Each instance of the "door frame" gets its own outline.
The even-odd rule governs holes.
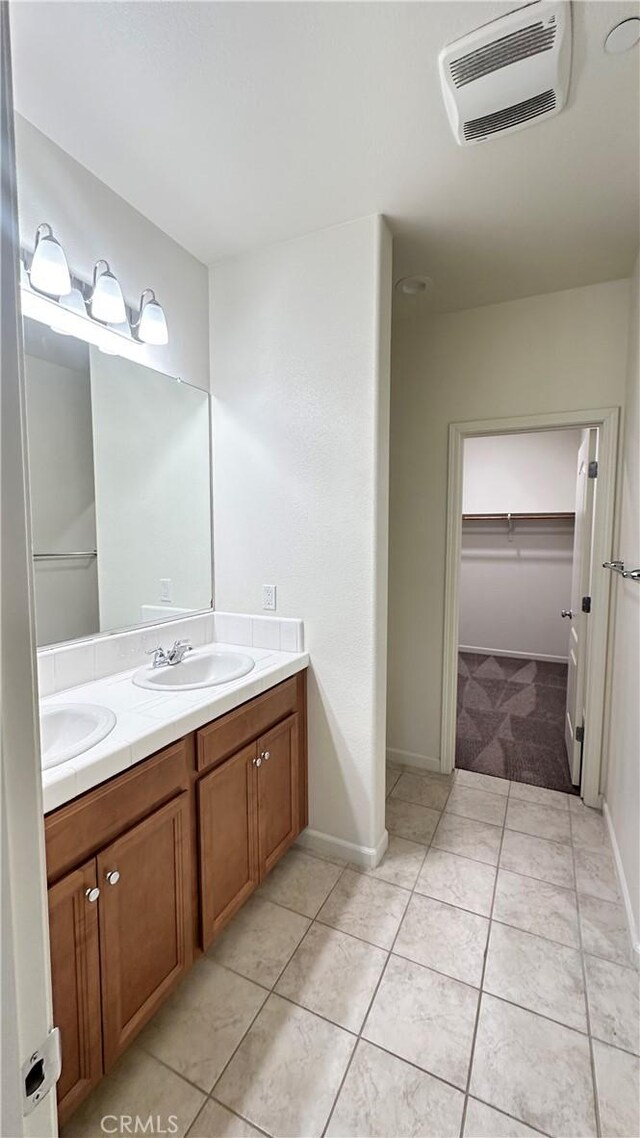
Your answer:
[[[455,764],[457,701],[457,667],[459,628],[459,570],[462,532],[463,452],[465,439],[473,437],[555,430],[598,428],[598,480],[593,519],[592,552],[592,609],[587,627],[585,692],[586,696],[586,713],[581,787],[580,791],[586,804],[595,807],[601,806],[600,780],[603,763],[607,646],[608,642],[611,574],[601,569],[602,563],[610,559],[613,540],[620,410],[617,406],[584,410],[451,423],[449,429],[443,676],[441,727],[441,772],[450,774]]]

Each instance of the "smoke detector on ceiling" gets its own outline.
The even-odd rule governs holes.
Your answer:
[[[444,100],[454,135],[460,146],[470,145],[525,128],[557,114],[565,104],[568,91],[571,60],[571,14],[569,0],[538,0],[526,7],[493,21],[448,45],[440,52],[439,63]]]

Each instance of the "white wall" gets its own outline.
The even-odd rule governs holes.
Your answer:
[[[575,507],[577,454],[581,439],[580,431],[562,430],[468,438],[464,442],[463,513],[516,512],[573,512]]]
[[[389,747],[438,760],[440,752],[448,428],[450,422],[622,404],[624,399],[629,281],[618,281],[454,313],[409,318],[395,323],[392,354],[389,678]]]
[[[80,371],[26,354],[25,367],[32,536],[33,550],[42,553],[96,550],[96,535],[89,358],[87,348],[85,369]],[[93,634],[99,630],[97,567],[95,559],[34,562],[34,580],[37,644],[44,645]]]
[[[384,724],[385,716],[388,403],[391,270],[391,237],[381,217],[369,217],[221,263],[211,270],[212,383],[214,416],[215,556],[216,608],[249,613],[260,609],[262,583],[278,585],[278,615],[304,617],[306,642],[312,661],[309,689],[310,829],[371,850],[384,837]]]
[[[640,952],[640,704],[638,697],[638,678],[640,674],[640,583],[613,575],[615,621],[610,653],[611,675],[611,696],[609,706],[608,766],[605,797],[627,888],[626,902],[635,941]],[[628,568],[640,568],[640,267],[637,259],[634,273],[630,313],[629,350],[617,541],[612,556],[624,560]]]
[[[141,606],[161,603],[161,578],[172,582],[171,605],[196,610],[211,606],[212,592],[209,397],[202,391],[130,361],[90,348],[97,533],[98,571],[101,631],[142,623],[147,617]]]
[[[515,521],[510,535],[505,522],[463,521],[461,551],[459,644],[468,650],[556,660],[567,659],[569,630],[559,611],[570,604],[574,522],[570,521]],[[463,513],[574,512],[575,506],[577,454],[581,438],[580,431],[552,431],[465,439],[464,446]]]
[[[127,301],[137,307],[142,290],[146,287],[154,288],[167,316],[170,340],[166,347],[145,347],[145,363],[208,390],[209,384],[208,271],[201,263],[22,117],[16,115],[16,132],[20,233],[22,244],[32,250],[37,224],[48,221],[64,248],[72,271],[89,281],[96,260],[106,258],[120,281]],[[90,98],[90,92],[78,92],[78,98]]]

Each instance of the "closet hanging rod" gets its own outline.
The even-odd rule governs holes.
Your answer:
[[[618,573],[625,579],[640,581],[640,568],[629,570],[625,569],[624,561],[614,561],[610,562],[604,562],[603,567]]]
[[[50,560],[85,559],[97,557],[97,551],[93,551],[61,553],[63,552],[45,553],[43,552],[33,553],[33,561]]]
[[[508,521],[531,520],[575,520],[575,512],[519,512],[505,513],[463,513],[462,516],[463,521],[470,520],[493,520]]]

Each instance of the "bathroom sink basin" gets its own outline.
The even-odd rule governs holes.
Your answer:
[[[104,739],[115,727],[116,717],[112,710],[102,706],[87,704],[69,704],[52,707],[41,710],[40,720],[41,736],[41,760],[43,769],[54,767],[84,752]]]
[[[161,691],[177,691],[204,688],[232,681],[250,672],[256,663],[248,654],[207,650],[194,652],[175,665],[166,665],[159,667],[146,666],[134,674],[133,682],[140,687]]]

